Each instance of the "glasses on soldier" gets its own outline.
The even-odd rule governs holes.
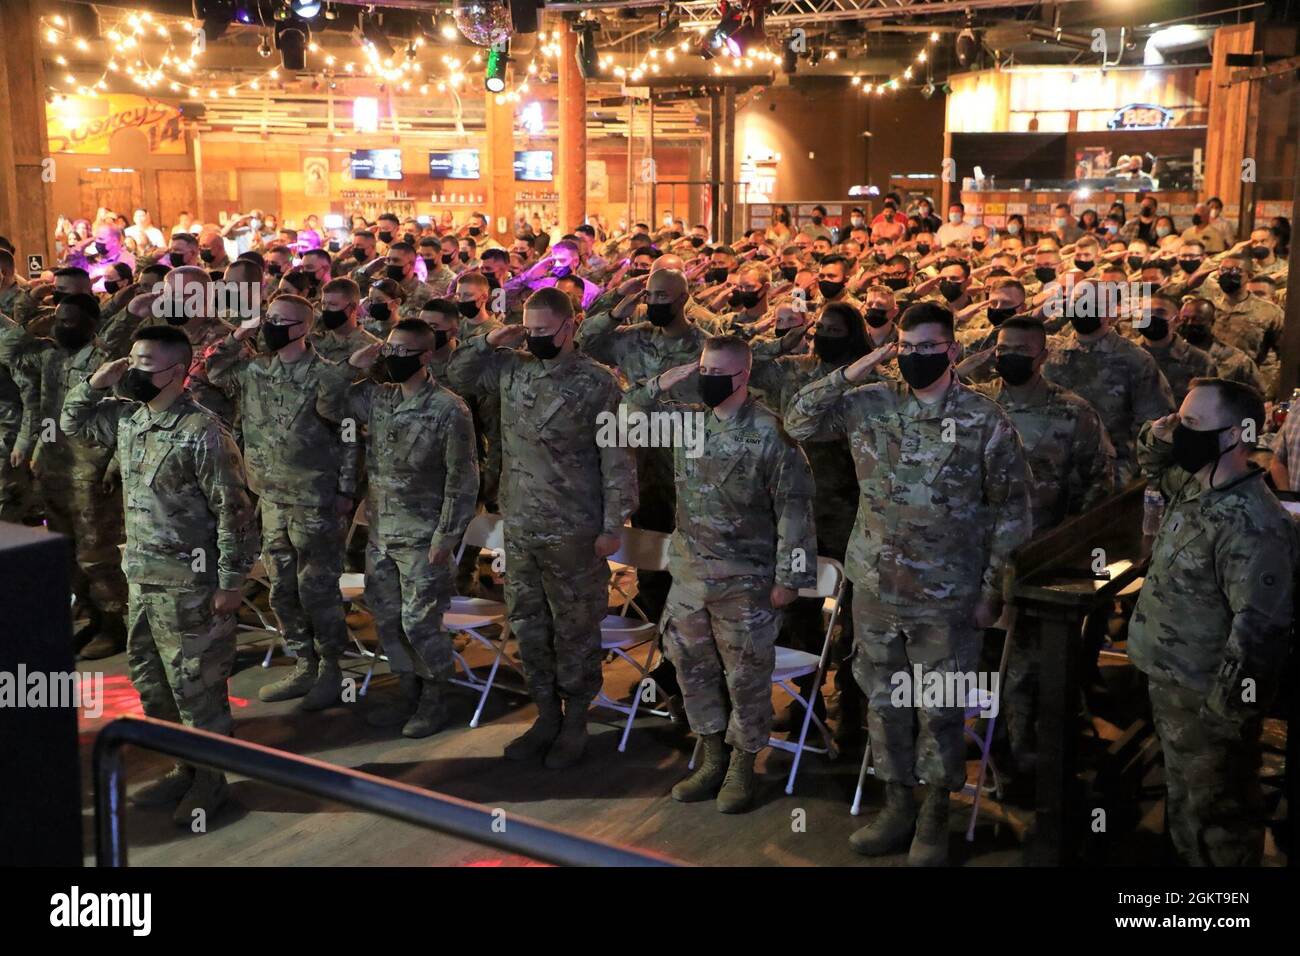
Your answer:
[[[935,342],[931,341],[918,343],[900,342],[898,346],[898,354],[907,355],[915,353],[926,354],[935,354],[945,349],[952,344],[952,340]]]
[[[421,354],[426,350],[418,348],[386,343],[380,349],[380,355],[383,357],[391,357],[389,356],[404,357]]]
[[[302,320],[294,321],[287,321],[278,316],[268,316],[266,320],[266,324],[281,327],[290,328],[302,324]]]

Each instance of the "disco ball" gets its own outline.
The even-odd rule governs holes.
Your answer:
[[[453,15],[457,26],[466,39],[479,46],[487,47],[497,43],[508,41],[512,31],[512,22],[508,4],[503,0],[457,0],[453,9]]]

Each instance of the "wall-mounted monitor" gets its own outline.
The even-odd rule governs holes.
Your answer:
[[[401,150],[395,149],[356,150],[351,153],[350,164],[351,178],[361,180],[399,180],[403,178],[402,169]]]
[[[549,150],[528,150],[526,151],[516,151],[514,155],[514,178],[519,181],[551,181],[553,177],[553,152]]]
[[[475,149],[463,149],[447,152],[429,152],[429,176],[436,179],[475,180],[480,179],[480,168],[479,151]]]

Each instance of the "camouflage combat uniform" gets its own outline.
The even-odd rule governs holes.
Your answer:
[[[1093,343],[1082,343],[1072,330],[1048,338],[1048,357],[1042,371],[1044,377],[1087,401],[1101,417],[1116,453],[1117,482],[1123,487],[1138,475],[1134,452],[1134,440],[1140,424],[1170,414],[1175,408],[1169,386],[1152,356],[1112,329]]]
[[[417,318],[424,304],[436,296],[433,288],[412,274],[399,284],[405,296],[401,304],[398,317],[402,319]]]
[[[1187,394],[1192,378],[1212,376],[1216,375],[1216,364],[1209,354],[1193,346],[1176,333],[1169,344],[1162,347],[1145,340],[1141,344],[1153,357],[1170,387],[1175,406],[1179,406]]]
[[[544,362],[521,350],[494,350],[481,335],[457,348],[448,369],[456,390],[498,389],[501,401],[503,434],[502,510],[505,523],[506,600],[511,630],[518,640],[530,695],[537,701],[560,699],[580,705],[591,700],[601,687],[600,623],[608,606],[608,563],[594,552],[597,536],[618,533],[637,502],[633,459],[625,449],[597,446],[598,413],[616,414],[621,392],[613,372],[576,351]]]
[[[338,365],[346,365],[352,354],[361,349],[379,343],[380,339],[359,327],[328,329],[318,321],[309,334],[309,339],[314,349],[324,358]]]
[[[1131,662],[1148,676],[1154,719],[1164,754],[1170,833],[1183,859],[1191,865],[1243,866],[1260,864],[1264,839],[1259,779],[1261,718],[1272,697],[1289,648],[1298,545],[1294,521],[1268,489],[1258,468],[1236,481],[1209,491],[1172,461],[1172,444],[1157,439],[1148,424],[1139,435],[1138,456],[1144,471],[1168,502],[1146,577],[1129,627],[1128,650]]]
[[[498,390],[460,392],[452,385],[447,385],[459,393],[469,406],[473,419],[479,465],[480,492],[479,499],[490,512],[499,508],[499,499],[502,462],[501,419],[501,402]],[[501,326],[501,322],[493,316],[483,319],[461,317],[457,339],[459,348],[473,337],[486,334]],[[449,384],[444,371],[432,369],[441,383]]]
[[[226,687],[236,649],[236,616],[214,616],[212,603],[216,589],[238,590],[257,555],[256,529],[238,448],[220,420],[183,393],[168,409],[155,413],[145,405],[115,399],[84,381],[68,393],[60,425],[69,435],[116,450],[121,466],[126,512],[126,549],[121,563],[130,587],[127,646],[130,674],[147,716],[173,721],[217,733],[230,735],[234,726]]]
[[[50,348],[40,353],[41,381],[39,423],[41,439],[36,451],[39,488],[49,528],[73,538],[76,563],[73,573],[73,590],[82,606],[94,617],[97,613],[110,618],[121,618],[127,608],[128,590],[118,549],[124,535],[123,498],[112,445],[71,434],[54,427],[60,420],[66,397],[110,358],[94,340],[71,355],[61,348]]]
[[[423,662],[434,679],[445,680],[452,675],[452,644],[441,623],[453,592],[453,564],[430,565],[430,548],[455,550],[475,510],[478,482],[473,430],[468,407],[453,392],[426,378],[417,394],[406,398],[399,384],[380,384],[368,378],[356,382],[348,392],[347,414],[367,430],[366,460],[369,485],[366,499],[368,527],[365,598],[374,615],[376,630],[394,673],[411,673],[413,656]]]
[[[1017,428],[1029,470],[1032,525],[1035,535],[1058,525],[1069,516],[1090,510],[1115,491],[1115,452],[1098,414],[1086,401],[1040,376],[1014,394],[1001,379],[975,388],[1001,405]],[[1020,632],[1009,635],[1013,643],[1009,653],[1001,692],[1004,720],[1011,748],[1019,766],[1028,769],[1036,751],[1037,692],[1041,653],[1038,637]]]
[[[1280,374],[1280,368],[1278,351],[1284,318],[1282,310],[1275,304],[1243,292],[1240,301],[1231,301],[1218,285],[1216,278],[1212,276],[1202,286],[1202,295],[1214,304],[1216,312],[1213,333],[1216,339],[1240,349],[1257,362],[1266,385],[1265,399],[1272,399]]]
[[[13,320],[0,315],[0,521],[20,523],[24,515],[30,490],[30,478],[25,463],[17,468],[10,466],[10,453],[17,448],[29,461],[38,436],[39,374],[34,366],[37,361],[35,340]]]
[[[847,549],[846,574],[855,587],[853,610],[855,634],[854,673],[868,700],[870,737],[878,777],[890,783],[916,784],[918,778],[953,791],[965,785],[963,702],[952,706],[895,706],[891,699],[894,674],[972,672],[978,664],[982,634],[972,618],[976,602],[1001,598],[1009,553],[1031,535],[1029,476],[1021,444],[1011,420],[996,404],[953,379],[942,399],[931,407],[922,406],[904,383],[884,382],[854,387],[840,369],[800,391],[786,415],[787,430],[802,442],[846,435],[856,464],[860,496],[856,524]]]
[[[207,373],[211,383],[236,401],[241,418],[249,487],[257,495],[262,537],[262,555],[270,583],[270,600],[288,648],[302,659],[338,659],[348,641],[339,587],[347,520],[337,512],[338,497],[356,497],[356,459],[342,444],[340,428],[347,377],[309,348],[299,361],[285,364],[276,354],[254,355],[231,335],[222,340],[207,356]]]
[[[730,419],[720,419],[704,405],[663,401],[657,381],[650,380],[627,394],[628,405],[647,410],[698,416],[703,422],[703,453],[693,458],[680,443],[673,450],[677,492],[677,519],[671,547],[672,582],[662,623],[665,650],[678,671],[689,725],[700,736],[726,731],[726,743],[753,754],[767,746],[771,722],[771,685],[781,613],[771,605],[770,593],[774,583],[793,589],[815,586],[817,573],[812,474],[803,451],[784,433],[778,416],[751,396]]]
[[[1215,339],[1211,343],[1208,353],[1216,364],[1215,376],[1250,385],[1262,394],[1266,395],[1266,383],[1260,370],[1253,358],[1234,346],[1228,345]]]

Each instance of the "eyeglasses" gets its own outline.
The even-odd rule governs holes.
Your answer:
[[[952,339],[947,341],[914,343],[900,342],[898,346],[898,352],[902,355],[907,355],[915,353],[926,354],[937,354],[953,344]]]
[[[281,321],[274,317],[268,317],[265,324],[286,328],[290,328],[302,324],[302,321]]]
[[[396,356],[397,357],[404,357],[422,354],[424,349],[409,347],[400,345],[384,344],[380,350],[380,355],[384,357]]]

